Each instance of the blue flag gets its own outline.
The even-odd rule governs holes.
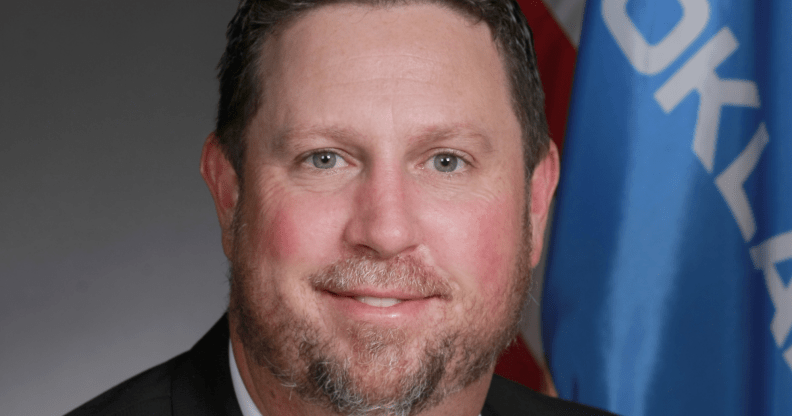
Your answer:
[[[588,0],[577,65],[543,297],[543,341],[559,396],[627,415],[792,415],[792,106],[792,3],[788,0],[665,0]]]

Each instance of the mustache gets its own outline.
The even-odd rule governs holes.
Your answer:
[[[363,287],[375,287],[381,289],[394,289],[425,297],[435,296],[450,300],[452,295],[452,287],[449,282],[420,260],[412,256],[398,257],[386,260],[380,260],[364,255],[347,258],[334,263],[315,273],[309,275],[308,279],[314,287],[331,292],[346,292]]]

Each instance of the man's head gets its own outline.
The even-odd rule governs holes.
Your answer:
[[[482,6],[447,6],[440,2],[377,2],[374,6],[360,2],[298,3],[299,14],[280,11],[269,17],[245,15],[258,8],[282,10],[284,2],[245,2],[231,25],[229,43],[250,43],[236,53],[232,44],[223,56],[221,108],[217,134],[207,139],[201,168],[215,200],[223,232],[224,249],[230,261],[232,286],[229,319],[239,368],[256,402],[314,413],[322,409],[349,414],[408,414],[428,409],[453,409],[483,402],[495,358],[513,336],[538,250],[547,208],[557,177],[557,153],[547,140],[537,76],[532,77],[536,95],[519,89],[503,49],[515,42],[494,40],[512,34],[493,31],[469,10],[491,10]],[[240,79],[236,92],[227,94],[225,83]],[[509,6],[492,4],[502,9],[501,20],[512,18]],[[248,69],[228,63],[235,60],[252,62]],[[538,105],[524,110],[520,96]],[[532,58],[526,60],[527,72],[535,72]],[[253,38],[239,32],[257,32]]]

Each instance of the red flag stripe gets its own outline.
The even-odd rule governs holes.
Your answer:
[[[548,8],[541,0],[517,0],[521,7],[535,35],[535,45],[539,70],[546,97],[545,102],[546,110],[551,138],[562,148],[572,84],[576,54],[576,50]]]

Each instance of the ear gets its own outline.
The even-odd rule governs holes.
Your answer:
[[[537,165],[534,170],[531,181],[531,193],[530,218],[532,226],[532,233],[531,240],[533,249],[531,255],[531,266],[536,268],[542,253],[542,249],[547,222],[549,209],[559,178],[559,159],[558,150],[555,144],[551,141],[547,154]]]
[[[237,175],[233,167],[226,157],[219,143],[217,135],[213,132],[207,138],[203,147],[200,164],[200,171],[203,178],[206,183],[213,198],[221,229],[223,246],[226,256],[230,258],[233,240],[233,235],[232,225],[240,191],[238,185]]]

